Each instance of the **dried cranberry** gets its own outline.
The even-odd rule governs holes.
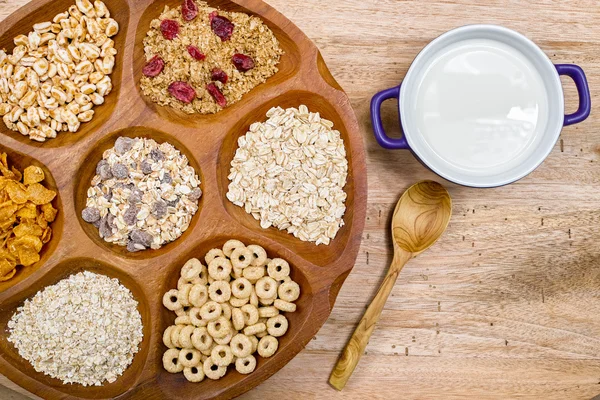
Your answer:
[[[147,62],[142,71],[145,76],[150,77],[155,77],[159,75],[163,70],[165,65],[164,61],[160,56],[156,55],[151,59]]]
[[[209,16],[211,28],[214,33],[224,41],[229,40],[232,35],[234,28],[234,24],[230,20],[225,17],[218,15],[216,11],[213,11]]]
[[[191,103],[194,99],[196,97],[196,93],[193,87],[192,87],[186,82],[177,81],[172,83],[168,88],[169,93],[178,100],[187,103]]]
[[[226,99],[218,87],[213,83],[208,83],[210,84],[207,84],[206,88],[209,93],[220,107],[224,108],[227,104],[227,100]]]
[[[162,33],[164,38],[168,40],[172,40],[177,37],[177,36],[179,32],[179,24],[177,21],[173,20],[166,19],[161,22],[160,29]]]
[[[198,14],[198,8],[194,0],[184,0],[182,6],[182,11],[181,9],[183,19],[186,21],[190,21],[194,19],[195,19]]]
[[[196,46],[190,45],[188,46],[187,47],[188,53],[195,59],[199,61],[201,61],[205,59],[206,57]]]
[[[211,79],[214,81],[219,81],[223,83],[224,84],[226,84],[228,80],[228,76],[222,69],[218,68],[213,68],[211,72]]]
[[[232,56],[232,61],[235,66],[239,71],[244,72],[245,72],[253,68],[254,68],[255,64],[252,58],[248,56],[243,54],[237,53]]]

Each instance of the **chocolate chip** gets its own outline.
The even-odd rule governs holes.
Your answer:
[[[150,157],[156,162],[164,160],[164,153],[161,151],[157,149],[153,149],[150,153]]]
[[[112,234],[112,229],[110,228],[108,224],[108,220],[107,216],[106,216],[101,219],[99,229],[99,233],[101,238],[106,238],[111,236]]]
[[[167,211],[167,205],[164,201],[160,200],[158,200],[158,201],[154,203],[153,208],[152,206],[151,214],[158,219],[160,219],[166,215]]]
[[[152,235],[144,231],[138,229],[134,229],[130,234],[130,239],[135,243],[141,244],[145,247],[149,247],[152,243],[153,239]]]
[[[142,161],[140,166],[142,173],[143,173],[147,175],[152,173],[152,164],[148,161],[150,160],[146,159]]]
[[[129,173],[129,172],[126,166],[122,164],[118,163],[117,163],[112,167],[111,171],[113,176],[118,179],[124,179],[128,177]]]
[[[101,160],[98,164],[96,169],[96,173],[100,176],[102,180],[107,180],[112,178],[113,177],[110,166],[106,160]]]
[[[133,145],[133,139],[126,137],[119,137],[116,141],[114,147],[116,153],[120,155],[124,154],[125,153],[131,149]]]
[[[113,214],[109,213],[107,215],[107,222],[108,226],[112,229],[116,227],[116,224],[114,223],[115,217]]]
[[[199,188],[194,188],[191,192],[191,193],[187,195],[187,196],[190,201],[197,201],[201,198],[202,194],[202,190]]]
[[[173,182],[172,177],[170,173],[169,172],[165,172],[162,179],[159,181],[163,184],[169,184]]]
[[[103,159],[98,162],[96,168],[96,174],[99,175],[101,174],[101,168],[106,165],[108,165],[108,163],[107,161]]]
[[[128,242],[126,247],[128,251],[133,253],[134,252],[142,251],[142,249],[136,247],[136,243],[134,241],[130,240]]]
[[[100,211],[97,209],[92,207],[88,207],[84,209],[83,208],[82,215],[83,220],[89,223],[93,223],[99,220],[100,218]]]
[[[142,201],[143,193],[140,189],[136,188],[135,187],[132,191],[131,195],[129,196],[128,201],[133,204],[134,203],[138,203]]]
[[[137,221],[137,215],[139,211],[139,210],[136,205],[130,204],[129,208],[127,209],[123,215],[124,222],[128,225],[134,225]]]

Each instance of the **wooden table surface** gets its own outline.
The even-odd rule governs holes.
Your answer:
[[[340,293],[331,317],[303,352],[270,379],[241,398],[245,399],[340,398],[525,398],[588,399],[600,393],[600,107],[600,6],[597,0],[405,0],[267,0],[316,42],[336,79],[348,93],[361,124],[368,153],[369,206],[362,246],[357,262]],[[454,27],[473,23],[497,23],[517,30],[537,42],[555,63],[577,63],[586,70],[592,94],[592,116],[584,123],[564,129],[560,140],[546,162],[527,178],[505,187],[485,190],[460,187],[444,181],[428,171],[406,151],[383,151],[373,139],[369,118],[369,100],[375,92],[399,84],[417,52],[438,35]],[[326,382],[340,352],[378,286],[391,259],[391,244],[388,232],[391,211],[400,194],[413,182],[429,178],[445,183],[454,200],[453,218],[442,241],[404,267],[360,364],[343,392],[335,392]],[[394,102],[384,105],[384,119],[389,130],[399,131]],[[28,0],[0,0],[0,19],[5,17]],[[575,111],[576,97],[573,82],[564,79],[567,111]],[[0,389],[1,399],[21,399],[20,395]]]

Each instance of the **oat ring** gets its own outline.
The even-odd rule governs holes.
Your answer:
[[[248,357],[238,358],[236,359],[235,364],[236,370],[241,374],[248,374],[254,371],[254,370],[256,366],[256,358],[251,355],[246,356]]]
[[[268,334],[275,337],[280,337],[284,335],[287,331],[288,327],[288,322],[287,318],[283,315],[279,314],[279,315],[269,318],[266,323],[267,327]]]
[[[198,366],[188,367],[184,368],[183,373],[185,378],[190,382],[196,383],[201,382],[204,378],[205,376],[203,370],[202,365],[196,365]]]
[[[208,269],[209,277],[212,277],[215,281],[222,280],[227,280],[231,273],[233,267],[231,263],[228,259],[219,257],[210,262]]]
[[[252,305],[248,304],[241,307],[241,310],[244,316],[244,321],[245,325],[253,325],[257,323],[259,319],[259,313],[257,307],[256,307]]]
[[[233,336],[234,332],[230,329],[229,333],[224,337],[220,338],[215,338],[213,339],[215,344],[218,345],[225,345],[229,344]]]
[[[179,337],[179,342],[182,348],[188,349],[192,349],[194,347],[191,338],[195,328],[193,325],[186,325],[181,329]],[[186,367],[185,363],[181,363]]]
[[[190,284],[184,284],[180,290],[179,289],[178,298],[179,302],[183,307],[190,306],[189,297],[190,291],[194,285]]]
[[[191,320],[189,316],[190,315],[185,314],[185,315],[178,316],[174,321],[175,325],[189,325],[191,324]]]
[[[170,348],[174,348],[175,347],[172,343],[171,338],[170,339],[171,332],[174,326],[168,326],[163,333],[163,343],[166,347]]]
[[[279,314],[279,310],[273,306],[265,306],[267,307],[262,307],[258,308],[259,316],[259,317],[264,318],[269,318],[277,316]]]
[[[264,299],[268,299],[276,297],[277,293],[277,282],[273,278],[269,277],[263,277],[256,282],[255,286],[255,290],[258,297]]]
[[[275,337],[271,336],[264,336],[259,342],[257,351],[261,357],[267,358],[272,356],[277,351],[278,347],[278,341]]]
[[[234,267],[243,269],[249,266],[252,262],[254,257],[252,252],[248,248],[244,247],[237,247],[231,254],[230,258],[231,262]]]
[[[205,261],[207,265],[216,258],[220,257],[222,258],[226,258],[226,256],[221,249],[216,248],[212,248],[214,249],[209,250],[205,256]]]
[[[223,377],[227,371],[227,367],[223,366],[219,366],[214,363],[211,357],[208,357],[203,364],[203,371],[206,377],[213,380],[217,380]]]
[[[261,278],[265,276],[265,268],[261,266],[262,267],[257,267],[251,266],[253,267],[247,267],[243,269],[243,277],[247,279],[252,283],[254,283]]]
[[[229,345],[218,345],[213,348],[210,356],[215,364],[219,366],[226,367],[233,362],[233,358],[234,356]]]
[[[195,307],[191,309],[190,309],[189,313],[190,323],[197,327],[207,326],[207,321],[202,320],[202,318],[200,314],[200,308]]]
[[[200,364],[200,360],[201,354],[198,350],[194,349],[182,349],[179,354],[179,361],[184,367],[192,367],[196,366]]]
[[[279,299],[274,300],[274,306],[281,311],[288,312],[295,312],[296,310],[296,304]]]
[[[290,274],[290,267],[288,262],[280,258],[274,258],[269,262],[267,267],[268,275],[274,279],[278,281],[282,279]]]
[[[230,307],[229,303],[223,303],[221,304],[222,310],[222,314],[225,319],[230,320],[231,318],[231,305]]]
[[[201,307],[207,302],[208,298],[208,292],[206,286],[203,284],[196,284],[198,285],[193,285],[189,292],[189,302],[195,307]]]
[[[259,340],[255,335],[247,335],[247,336],[250,340],[252,343],[252,349],[251,353],[253,354],[257,351]]]
[[[174,311],[182,308],[183,307],[178,298],[179,291],[175,289],[172,289],[168,291],[163,295],[163,305],[169,310]]]
[[[222,312],[222,308],[220,304],[216,302],[212,301],[207,301],[200,309],[200,315],[203,320],[210,321],[216,320],[220,316]]]
[[[172,328],[170,338],[173,345],[173,346],[178,348],[181,347],[179,340],[180,333],[184,326],[180,325],[176,325]]]
[[[212,337],[208,334],[207,329],[203,327],[195,328],[191,337],[192,343],[195,348],[201,351],[205,351],[209,349],[212,345],[213,341]]]
[[[256,324],[248,326],[244,329],[243,333],[248,336],[253,335],[257,335],[262,332],[266,332],[266,325],[263,323],[256,323]]]
[[[233,251],[237,248],[245,248],[246,246],[241,241],[232,239],[233,240],[228,240],[223,246],[223,252],[225,256],[230,257]]]
[[[182,371],[184,367],[179,360],[179,355],[180,351],[176,349],[169,349],[164,353],[162,358],[163,366],[166,371],[170,373],[177,373]]]
[[[249,302],[250,298],[243,298],[241,299],[236,297],[232,297],[229,299],[229,303],[232,307],[237,308],[239,308],[245,305]]]
[[[183,278],[189,281],[200,275],[202,269],[202,265],[200,261],[196,258],[191,258],[185,263],[181,269],[180,273]]]
[[[207,330],[209,335],[211,335],[215,339],[223,338],[229,334],[231,330],[229,321],[223,317],[219,317],[216,321],[210,321],[207,326]]]
[[[250,245],[246,248],[252,252],[253,258],[251,265],[256,266],[263,266],[266,264],[267,258],[267,254],[264,248],[258,245]]]
[[[293,281],[289,281],[281,284],[278,288],[278,292],[279,298],[285,301],[293,302],[299,298],[300,292],[300,288],[297,283]]]
[[[241,278],[234,280],[231,284],[231,291],[233,295],[238,298],[248,298],[251,296],[253,287],[251,283],[245,278]]]
[[[209,286],[208,291],[210,299],[219,303],[224,303],[228,301],[231,297],[231,288],[229,283],[224,281],[215,281]]]
[[[237,331],[241,330],[244,328],[245,324],[244,313],[238,308],[233,308],[232,311],[232,320],[233,328]]]
[[[242,358],[246,357],[251,355],[252,349],[252,343],[250,339],[246,335],[242,334],[237,334],[231,339],[230,345],[231,351],[235,357]]]

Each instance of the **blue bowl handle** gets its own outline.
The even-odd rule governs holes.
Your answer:
[[[394,98],[399,99],[399,95],[401,86],[399,86],[384,90],[374,95],[371,102],[371,119],[375,137],[378,143],[383,147],[387,149],[408,149],[410,148],[404,135],[401,139],[391,138],[386,134],[381,121],[381,104],[386,100]]]
[[[555,66],[559,75],[565,75],[571,78],[575,83],[578,92],[579,102],[579,108],[574,114],[565,115],[564,120],[564,126],[566,126],[579,123],[583,121],[590,115],[591,107],[591,96],[585,73],[581,67],[573,64],[557,64]]]

